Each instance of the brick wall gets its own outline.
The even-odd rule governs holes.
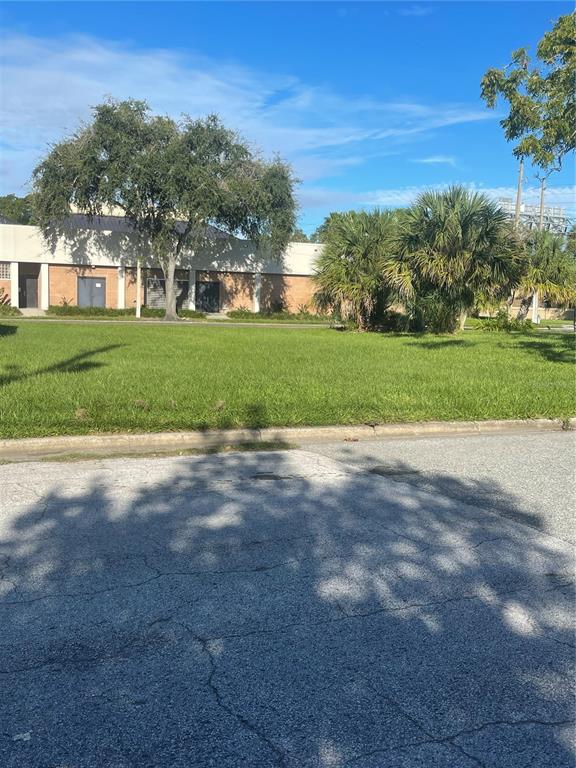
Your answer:
[[[116,309],[118,298],[118,267],[92,267],[57,265],[50,265],[49,270],[50,296],[50,305],[61,305],[64,300],[77,305],[77,276],[106,278],[106,307]],[[272,310],[281,305],[293,313],[302,305],[307,305],[313,312],[312,303],[314,284],[309,276],[289,276],[262,274],[261,307],[262,311]],[[254,273],[198,271],[196,275],[197,281],[218,281],[220,285],[220,311],[228,311],[242,307],[252,310],[254,295]],[[136,268],[127,268],[125,272],[125,308],[134,308],[136,304]],[[146,276],[162,277],[161,271],[142,269],[142,283],[141,302],[144,303]],[[185,270],[177,270],[176,279],[187,280],[189,272]],[[5,285],[9,294],[10,281],[0,281],[0,286]]]
[[[253,307],[254,273],[220,272],[211,271],[209,272],[202,272],[198,271],[196,277],[197,282],[206,281],[218,281],[220,284],[220,310],[225,312],[243,307],[252,311]]]
[[[10,280],[0,280],[0,293],[4,296],[10,296],[11,282]],[[2,291],[3,288],[3,293]]]
[[[311,277],[305,276],[297,276],[262,274],[261,302],[261,311],[271,311],[277,309],[281,306],[291,312],[296,312],[300,306],[307,305],[309,311],[314,311],[312,304],[312,298],[315,288]]]
[[[78,303],[77,286],[77,278],[81,276],[85,277],[104,278],[106,282],[106,308],[117,308],[118,292],[118,267],[94,267],[50,265],[49,270],[49,288],[50,292],[49,301],[52,306],[61,304],[65,301],[74,305]]]

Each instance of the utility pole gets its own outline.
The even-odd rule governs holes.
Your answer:
[[[136,269],[136,318],[141,318],[141,287],[142,283],[141,278],[141,264],[138,258]]]
[[[524,171],[524,158],[521,156],[518,177],[517,191],[516,200],[515,215],[514,224],[515,228],[518,229],[520,220],[521,207],[522,191],[522,187]]]
[[[544,229],[544,207],[546,183],[547,178],[551,171],[548,171],[548,173],[540,177],[540,199],[539,220],[539,224],[538,228],[541,233]],[[537,289],[533,294],[532,309],[532,323],[538,323],[539,321],[538,310],[539,296]]]
[[[539,230],[542,231],[544,224],[544,205],[545,193],[546,177],[542,177],[540,180],[541,185],[540,196],[540,201],[539,224]]]

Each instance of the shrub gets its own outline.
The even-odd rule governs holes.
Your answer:
[[[0,316],[7,317],[14,317],[22,315],[21,311],[17,308],[13,307],[9,304],[8,305],[4,304],[0,304]]]
[[[242,306],[235,310],[232,310],[226,313],[228,317],[233,318],[244,318],[253,317],[256,313],[252,312],[249,308]]]
[[[179,316],[186,318],[195,319],[203,319],[206,317],[205,313],[199,311],[186,309],[182,309],[178,311]]]
[[[134,309],[114,309],[99,307],[78,307],[67,302],[59,305],[51,305],[47,311],[47,314],[59,316],[73,316],[88,317],[92,316],[117,317],[127,316],[136,314]]]
[[[240,308],[227,312],[227,316],[232,319],[241,319],[265,321],[271,321],[314,322],[326,323],[330,321],[331,316],[327,314],[313,313],[309,312],[305,313],[299,311],[296,313],[291,313],[287,311],[282,311],[274,312],[270,310],[256,313],[251,311],[241,306]]]
[[[478,326],[482,331],[497,332],[504,332],[509,333],[513,332],[526,333],[534,332],[534,328],[531,320],[525,318],[524,320],[510,317],[506,307],[501,307],[498,311],[495,317],[480,319]]]
[[[46,313],[57,316],[80,317],[135,317],[135,308],[119,309],[100,307],[80,307],[71,304],[64,300],[63,304],[50,306]],[[151,308],[142,306],[141,309],[141,316],[147,318],[157,318],[162,319],[165,314],[164,309]],[[183,309],[178,312],[181,317],[202,319],[206,316],[203,313],[191,310]]]
[[[3,288],[0,288],[0,315],[5,317],[8,316],[19,316],[22,314],[18,308],[11,306],[10,298],[7,293]]]
[[[393,310],[389,310],[384,312],[380,321],[379,326],[380,330],[398,333],[407,332],[410,327],[410,319],[406,314]]]

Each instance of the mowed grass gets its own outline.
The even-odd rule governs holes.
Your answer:
[[[290,425],[316,425],[503,418],[569,417],[575,413],[574,336],[555,333],[522,336],[477,332],[448,337],[347,333],[328,329],[268,328],[92,324],[1,320],[0,325],[0,436],[15,437],[126,431],[146,431]]]

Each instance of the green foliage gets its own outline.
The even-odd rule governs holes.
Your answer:
[[[404,333],[410,331],[410,319],[405,312],[390,309],[385,311],[379,321],[379,329],[383,331],[387,331],[395,333]]]
[[[524,267],[522,248],[504,212],[488,197],[456,186],[441,192],[430,191],[423,193],[401,219],[398,241],[398,259],[389,259],[384,268],[386,281],[402,298],[415,329],[451,332],[456,329],[458,322],[480,301],[504,299],[518,281]]]
[[[544,300],[549,300],[557,306],[569,306],[576,303],[576,255],[570,241],[552,233],[533,231],[526,236],[525,244],[527,259],[526,268],[519,282],[518,289],[521,294],[530,296],[537,291]]]
[[[28,195],[23,197],[19,197],[13,194],[0,196],[0,216],[6,219],[11,223],[23,225],[35,225],[35,218],[33,202],[33,195]]]
[[[248,318],[252,317],[255,313],[247,307],[242,306],[234,310],[232,310],[226,313],[228,317],[235,318]]]
[[[354,212],[330,215],[324,225],[325,246],[317,261],[315,302],[321,309],[330,309],[344,321],[352,320],[361,331],[370,327],[437,332],[454,332],[474,306],[503,300],[518,282],[526,265],[521,243],[500,207],[487,197],[456,186],[443,192],[424,192],[409,210],[390,212]],[[397,316],[391,314],[392,307],[402,304],[406,312]]]
[[[291,242],[304,242],[306,243],[311,242],[309,238],[303,230],[299,228],[295,228],[291,236]]]
[[[121,310],[117,309],[112,309],[101,307],[79,307],[66,301],[58,305],[51,305],[46,312],[49,315],[68,317],[122,317],[135,315],[135,311],[130,309]]]
[[[101,317],[106,318],[135,318],[135,309],[131,308],[124,309],[120,309],[100,307],[79,307],[65,301],[59,305],[51,305],[47,311],[48,315],[61,317],[96,318]],[[146,318],[160,318],[164,317],[164,310],[160,309],[145,307],[141,307],[141,317]],[[179,309],[179,316],[192,319],[201,319],[205,318],[205,313],[184,309]]]
[[[22,315],[19,309],[11,306],[11,301],[9,296],[5,290],[0,287],[0,315],[6,317],[13,316],[13,317]]]
[[[314,299],[317,307],[324,311],[332,311],[344,320],[353,320],[359,330],[365,330],[375,324],[377,316],[387,307],[392,296],[384,279],[384,263],[392,256],[394,239],[396,232],[396,217],[392,214],[376,210],[372,212],[365,211],[331,215],[325,229],[325,246],[316,263],[317,274],[315,275],[316,291]]]
[[[325,243],[327,240],[328,233],[331,227],[339,221],[344,214],[340,212],[331,212],[325,219],[323,223],[309,236],[309,241],[313,243]]]
[[[239,307],[238,309],[227,312],[227,317],[233,320],[245,320],[253,322],[282,322],[328,323],[330,319],[329,315],[310,312],[306,305],[302,305],[295,314],[286,310],[254,312],[245,307]]]
[[[57,144],[34,171],[35,204],[39,223],[47,239],[67,236],[66,222],[73,208],[91,217],[114,211],[120,212],[150,246],[152,255],[161,264],[166,280],[166,317],[176,317],[174,278],[176,265],[186,253],[202,246],[215,230],[246,237],[277,255],[288,243],[295,224],[294,180],[290,168],[278,158],[265,163],[214,115],[195,120],[185,117],[178,123],[167,117],[151,115],[148,105],[142,101],[129,100],[119,102],[109,101],[94,108],[92,122],[75,133],[72,137]]]
[[[514,51],[510,65],[502,69],[491,68],[484,75],[481,85],[481,95],[490,108],[494,108],[500,96],[509,103],[509,115],[501,121],[507,140],[517,142],[514,151],[516,157],[529,157],[541,168],[548,169],[559,166],[567,153],[574,151],[576,144],[576,101],[574,84],[576,80],[576,15],[574,13],[558,18],[552,30],[544,35],[537,48],[537,65],[530,68],[530,58],[525,48]]]
[[[510,318],[507,307],[501,307],[498,311],[495,317],[480,319],[478,326],[481,330],[490,332],[523,333],[531,333],[535,330],[531,320],[525,319]]]

